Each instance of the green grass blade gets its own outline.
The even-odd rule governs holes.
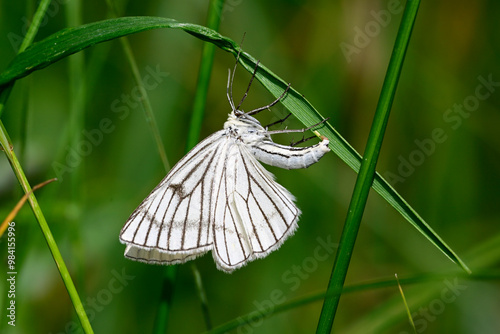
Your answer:
[[[12,168],[25,194],[29,194],[28,200],[41,229],[53,258],[57,266],[62,279],[67,290],[81,324],[85,333],[93,333],[93,331],[80,298],[76,289],[57,245],[40,207],[22,168],[17,158],[10,142],[8,134],[2,122],[0,120],[0,145],[2,146]]]
[[[212,30],[198,25],[178,22],[172,19],[157,17],[124,17],[100,21],[72,28],[67,28],[59,31],[41,41],[34,44],[14,58],[13,62],[9,65],[7,69],[0,74],[0,87],[27,75],[32,72],[46,67],[55,62],[80,51],[93,45],[135,33],[153,29],[164,28],[181,29],[201,39],[215,43],[219,46],[226,49],[235,43]]]
[[[370,132],[368,138],[365,153],[355,185],[339,245],[327,290],[327,294],[341,289],[344,284],[359,229],[369,193],[374,179],[376,166],[392,105],[405,57],[419,5],[420,0],[408,0],[393,50]],[[325,298],[317,328],[317,333],[330,333],[340,299],[340,295],[329,298]]]
[[[65,29],[35,44],[16,57],[5,71],[0,74],[0,85],[5,85],[34,71],[45,67],[69,55],[101,42],[107,41],[130,34],[157,28],[165,28],[182,29],[198,38],[212,43],[223,50],[236,55],[240,49],[235,42],[206,27],[185,23],[181,23],[171,19],[156,17],[124,17],[91,23],[80,27]],[[466,265],[455,253],[397,192],[384,180],[380,174],[376,174],[373,183],[373,188],[421,233],[454,262],[459,264],[464,270],[469,271]],[[358,173],[361,164],[362,158],[346,140],[328,123],[324,123],[321,127],[321,134],[329,138],[331,150],[336,154],[349,166]],[[282,104],[307,127],[324,119],[317,110],[298,92],[292,86]],[[256,77],[275,97],[279,97],[288,84],[260,63]],[[256,61],[253,57],[242,51],[239,61],[248,71],[253,71]]]
[[[23,51],[30,45],[31,45],[38,31],[43,19],[46,14],[47,9],[51,2],[50,0],[41,0],[34,15],[31,23],[22,42],[18,52],[19,53]]]

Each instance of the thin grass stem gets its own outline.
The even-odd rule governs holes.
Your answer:
[[[201,304],[202,311],[207,330],[209,330],[212,328],[212,324],[208,305],[208,301],[204,287],[201,275],[197,267],[193,262],[191,266],[195,280],[196,288],[197,286],[197,291]]]
[[[2,122],[0,120],[0,143],[22,188],[25,194],[29,194],[28,200],[41,229],[53,258],[56,264],[62,279],[67,290],[76,312],[85,333],[88,334],[93,333],[93,331],[82,303],[61,254],[35,196],[20,164],[16,156],[6,130]]]
[[[122,47],[130,66],[135,81],[140,93],[140,102],[143,108],[146,122],[149,126],[164,168],[167,173],[170,169],[170,166],[163,143],[161,137],[157,121],[156,120],[147,91],[144,86],[136,61],[129,42],[127,38],[123,36],[120,40]]]
[[[415,334],[417,334],[417,332],[412,316],[411,311],[408,305],[406,298],[404,294],[403,289],[399,281],[397,274],[395,274],[395,277],[397,282],[398,288],[400,292],[407,314],[409,322],[414,333]]]

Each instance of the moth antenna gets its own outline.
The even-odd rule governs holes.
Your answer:
[[[234,104],[232,97],[232,87],[230,91],[231,79],[231,71],[232,70],[228,69],[228,73],[227,90],[227,97],[230,105],[233,112],[235,111],[235,107]]]
[[[227,91],[227,97],[233,112],[236,112],[237,110],[234,105],[233,94],[233,87],[234,77],[237,66],[241,52],[241,47],[239,51],[238,51],[235,63],[232,74],[229,68]]]
[[[248,85],[246,90],[240,102],[237,107],[238,110],[246,98],[247,96],[252,83],[256,75],[258,68],[260,60],[259,62],[259,59],[256,63],[255,67]]]
[[[239,50],[238,51],[235,63],[232,74],[232,76],[230,71],[229,69],[228,81],[227,94],[229,102],[233,112],[237,112],[241,104],[241,101],[237,108],[236,109],[234,105],[233,92],[233,86],[234,78],[238,62],[240,58],[240,55],[242,51],[241,47],[243,43],[246,33],[244,33],[241,41]]]

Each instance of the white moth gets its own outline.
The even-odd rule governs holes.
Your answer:
[[[120,241],[126,245],[125,257],[141,262],[161,264],[174,264],[183,263],[211,251],[218,269],[229,273],[255,259],[264,257],[278,248],[296,229],[300,211],[295,204],[294,196],[274,180],[274,176],[263,167],[257,160],[270,165],[287,169],[305,168],[317,162],[328,150],[329,141],[324,136],[319,144],[308,147],[296,147],[280,145],[273,142],[270,135],[275,133],[292,132],[303,132],[310,129],[270,131],[251,115],[267,109],[278,102],[286,93],[288,89],[276,100],[267,106],[247,112],[239,109],[249,90],[236,108],[232,98],[232,77],[229,71],[227,95],[232,110],[222,129],[202,141],[177,163],[160,183],[130,216],[120,233]]]

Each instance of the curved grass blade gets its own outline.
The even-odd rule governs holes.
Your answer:
[[[5,85],[32,72],[43,68],[61,59],[95,44],[107,41],[127,35],[152,29],[163,28],[181,29],[202,40],[210,42],[225,51],[230,52],[236,56],[240,48],[235,42],[211,29],[198,25],[178,22],[172,19],[156,17],[124,17],[120,18],[101,21],[74,28],[64,29],[35,44],[18,55],[0,76],[0,86]],[[470,272],[466,265],[442,239],[390,185],[381,175],[376,173],[372,187],[410,223],[433,244],[455,263],[462,267],[466,272]],[[330,149],[342,159],[350,167],[358,173],[361,164],[362,156],[326,121],[320,128],[320,133],[330,139]],[[301,94],[291,87],[286,97],[282,100],[282,104],[307,127],[317,123],[324,119],[314,107]],[[274,97],[279,97],[288,84],[260,63],[256,77]],[[241,52],[239,61],[247,71],[252,72],[256,63],[255,58],[245,52]]]
[[[63,29],[36,43],[29,47],[18,55],[14,59],[7,69],[0,74],[0,87],[27,75],[36,70],[42,69],[59,60],[96,44],[111,40],[128,35],[152,29],[165,28],[181,29],[205,41],[216,42],[216,46],[228,48],[236,44],[213,30],[198,25],[178,22],[172,19],[157,17],[124,17],[95,22],[77,27]]]

